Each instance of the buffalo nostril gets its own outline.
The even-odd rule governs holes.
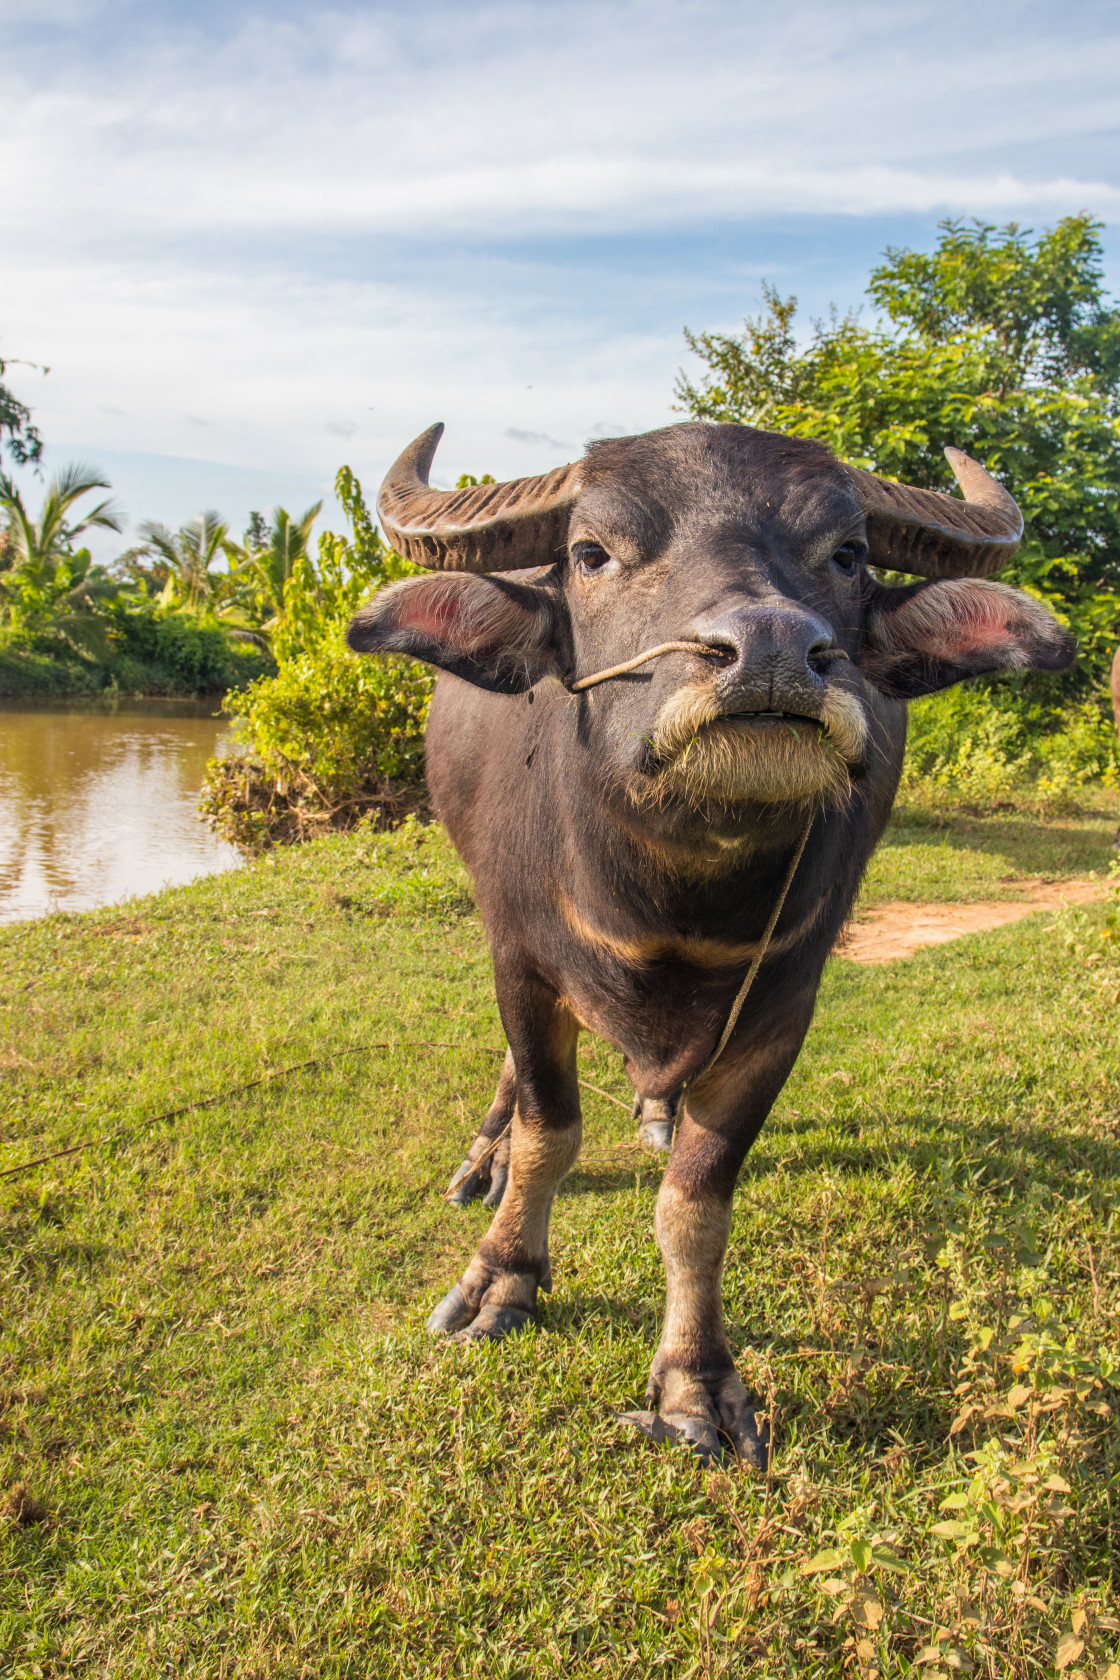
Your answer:
[[[725,668],[735,663],[740,656],[738,650],[732,646],[725,644],[712,642],[703,657],[713,664],[720,668]]]
[[[826,673],[833,661],[848,657],[827,637],[821,637],[811,645],[806,654],[806,662],[813,671],[819,674]]]

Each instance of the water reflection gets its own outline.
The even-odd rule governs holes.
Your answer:
[[[227,736],[228,721],[214,716],[216,701],[194,702],[131,702],[114,709],[58,709],[0,701],[0,922],[33,917],[54,909],[85,909],[236,866],[240,856],[208,830],[197,814],[197,799],[206,762]]]

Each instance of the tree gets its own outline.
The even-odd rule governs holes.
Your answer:
[[[268,615],[268,623],[276,620],[283,612],[285,592],[297,563],[308,557],[308,544],[312,528],[322,508],[320,500],[306,511],[299,521],[294,520],[282,506],[273,510],[271,527],[265,528],[259,514],[253,514],[243,546],[225,541],[225,552],[240,578],[247,582],[260,611]]]
[[[1106,670],[1120,614],[1120,310],[1104,297],[1099,224],[1080,214],[1037,236],[1019,227],[945,221],[931,254],[890,247],[869,278],[868,295],[882,316],[869,326],[851,312],[814,323],[809,344],[799,347],[793,330],[797,301],[764,287],[764,312],[736,335],[685,332],[688,345],[706,366],[698,385],[682,374],[676,387],[679,404],[696,418],[743,423],[824,440],[842,458],[897,479],[949,490],[954,482],[941,451],[948,442],[965,448],[1005,482],[1023,509],[1027,536],[1006,576],[1046,598],[1069,623],[1080,640],[1082,657],[1071,679],[1031,679],[1036,685],[1098,682]]]
[[[144,541],[119,558],[118,567],[137,576],[152,571],[165,577],[160,600],[165,605],[196,613],[213,606],[217,586],[211,572],[215,561],[224,551],[228,536],[228,526],[215,511],[209,510],[195,516],[174,532],[158,521],[144,521],[138,528]]]
[[[268,527],[262,514],[257,509],[250,512],[249,523],[244,533],[243,540],[243,545],[247,550],[258,551],[268,545]]]
[[[16,397],[5,384],[0,383],[0,445],[5,442],[11,458],[18,466],[38,462],[42,451],[42,442],[39,434],[32,422],[29,408]],[[0,357],[0,380],[6,372],[8,364]]]
[[[48,485],[38,520],[32,517],[12,480],[0,471],[0,506],[6,514],[0,561],[0,607],[11,628],[35,636],[59,637],[81,652],[102,660],[109,652],[106,621],[97,613],[98,604],[115,596],[118,586],[101,567],[93,564],[88,548],[74,549],[74,540],[90,528],[121,530],[122,513],[108,499],[78,514],[76,504],[93,490],[110,486],[93,468],[75,463],[62,470]]]

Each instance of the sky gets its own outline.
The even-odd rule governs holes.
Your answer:
[[[329,491],[338,466],[349,463],[371,493],[402,446],[438,418],[448,425],[432,480],[447,486],[463,471],[508,477],[547,469],[578,454],[588,439],[672,423],[674,378],[689,363],[682,328],[731,330],[758,308],[764,279],[800,298],[800,319],[859,304],[869,269],[887,244],[929,248],[945,215],[1042,226],[1082,209],[1103,220],[1109,285],[1120,291],[1119,11],[1096,1],[814,0],[777,7],[768,0],[469,0],[321,5],[314,0],[0,0],[5,102],[0,230],[0,357],[13,358],[5,380],[31,406],[47,444],[46,468],[81,458],[104,470],[131,520],[179,521],[214,506],[240,531],[251,508],[302,510]]]

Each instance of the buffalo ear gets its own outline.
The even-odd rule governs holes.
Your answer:
[[[1077,644],[1046,607],[1025,593],[991,581],[959,579],[926,582],[900,589],[874,585],[866,601],[860,668],[866,680],[890,697],[908,700],[940,690],[968,677],[1014,669],[1064,670],[1073,662]]]
[[[403,580],[381,590],[352,619],[347,631],[347,644],[358,653],[392,652],[406,654],[496,693],[522,693],[558,664],[555,632],[555,610],[550,595],[542,589],[511,583],[503,578],[457,573],[446,573]]]

